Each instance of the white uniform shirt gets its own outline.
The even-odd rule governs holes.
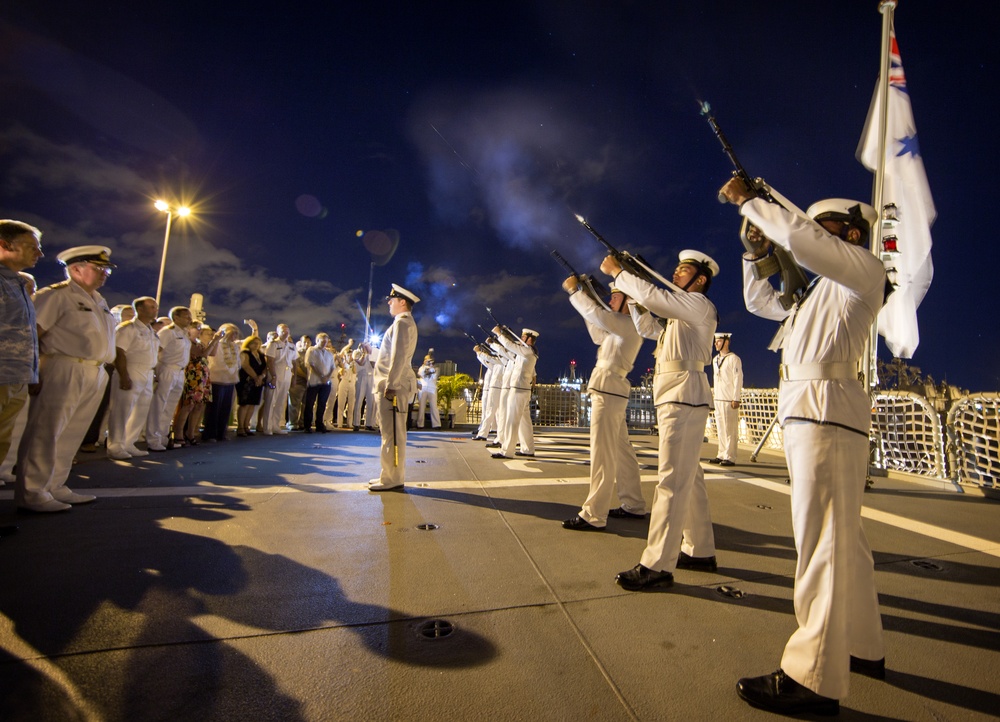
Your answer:
[[[741,400],[741,394],[743,383],[743,373],[741,359],[733,352],[717,354],[713,361],[713,393],[715,401],[724,401],[728,402]]]
[[[187,328],[183,329],[171,325],[161,329],[157,334],[159,339],[161,348],[159,356],[158,366],[169,369],[184,369],[190,360],[190,353],[191,343]]]
[[[147,373],[156,366],[159,348],[159,340],[157,334],[150,327],[137,319],[133,319],[122,323],[116,328],[115,344],[125,355],[129,372]]]
[[[275,372],[279,380],[286,381],[290,380],[292,375],[292,367],[298,354],[294,341],[289,340],[283,341],[277,339],[269,342],[264,347],[265,355],[272,360]]]
[[[403,312],[394,317],[393,323],[384,335],[375,364],[374,379],[376,390],[381,395],[388,389],[392,389],[404,400],[411,399],[416,394],[417,386],[416,378],[411,365],[417,342],[417,327],[410,312]]]
[[[784,364],[839,363],[857,364],[863,353],[873,321],[884,300],[885,274],[883,265],[869,250],[841,241],[813,221],[800,217],[761,199],[754,199],[742,204],[740,211],[770,239],[790,252],[797,264],[821,277],[810,290],[803,303],[788,310],[783,309],[777,299],[779,293],[765,280],[754,280],[750,262],[744,262],[744,295],[748,310],[762,317],[781,321],[794,313],[785,323],[782,347]],[[781,422],[794,418],[839,424],[864,433],[870,428],[871,408],[868,393],[857,379],[818,379],[780,382],[778,417]]]
[[[433,363],[424,363],[418,371],[418,378],[421,390],[430,393],[436,393],[437,389],[437,382],[439,374],[438,370]]]
[[[653,318],[650,313],[643,313],[634,304],[630,304],[630,311],[637,330],[641,336],[658,339],[655,351],[656,367],[654,377],[654,405],[671,402],[699,406],[710,405],[712,397],[706,373],[695,370],[672,370],[673,361],[700,364],[702,369],[710,363],[717,324],[717,311],[713,303],[701,293],[678,292],[658,287],[623,270],[615,279],[615,286],[632,299],[663,320]]]
[[[498,337],[503,345],[513,357],[509,384],[511,389],[525,391],[530,389],[535,377],[535,369],[537,361],[537,353],[534,348],[519,339],[512,339],[505,333],[499,333]]]
[[[96,291],[91,295],[71,279],[39,290],[34,300],[37,323],[42,332],[39,338],[39,348],[42,355],[53,354],[105,363],[113,363],[116,353],[115,340],[115,320],[102,296]]]
[[[593,342],[598,345],[597,365],[588,385],[591,390],[627,396],[631,387],[626,376],[633,368],[635,359],[644,340],[638,333],[630,316],[613,312],[601,306],[585,292],[576,291],[569,296],[570,302],[583,318]]]

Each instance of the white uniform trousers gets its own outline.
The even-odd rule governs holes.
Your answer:
[[[436,390],[421,390],[419,394],[417,425],[418,428],[424,428],[425,411],[429,405],[430,419],[431,428],[439,428],[441,425],[440,415],[437,403],[437,394]]]
[[[334,371],[330,384],[330,392],[323,420],[323,425],[327,428],[332,428],[340,424],[334,422],[334,407],[340,405],[335,403],[339,398],[339,388],[341,383],[337,376],[337,372]],[[341,409],[338,408],[336,412],[341,413]]]
[[[284,418],[287,405],[291,380],[290,376],[286,378],[279,378],[275,380],[275,389],[265,387],[263,395],[263,405],[262,412],[263,431],[272,433],[284,427],[285,422]]]
[[[501,451],[505,456],[514,457],[514,445],[520,440],[520,452],[527,454],[534,454],[534,448],[533,431],[530,419],[530,399],[531,393],[529,389],[517,389],[511,388],[508,394],[504,428]]]
[[[101,401],[109,376],[102,366],[80,363],[66,357],[51,356],[43,358],[42,388],[39,394],[30,400],[28,420],[18,452],[16,502],[20,504],[41,504],[56,498],[64,486],[69,474],[74,456],[91,424]]]
[[[645,514],[645,502],[641,493],[640,470],[635,451],[629,439],[625,413],[629,398],[597,391],[591,393],[591,423],[590,427],[591,467],[589,494],[578,515],[592,525],[600,527],[606,526],[608,511],[611,506],[616,486],[621,507],[632,513]]]
[[[356,386],[356,391],[355,404],[353,418],[353,426],[361,426],[362,416],[362,402],[364,402],[365,410],[365,425],[374,427],[376,424],[375,401],[372,375],[369,373],[364,375],[359,375]]]
[[[338,408],[337,412],[338,416],[336,425],[352,425],[353,420],[355,413],[356,391],[356,382],[349,380],[342,380],[339,386],[337,396],[338,404]]]
[[[126,452],[135,445],[147,421],[153,393],[153,373],[151,369],[144,374],[130,369],[131,390],[121,390],[117,375],[109,381],[112,385],[109,408],[109,420],[108,453]]]
[[[171,423],[176,412],[184,384],[184,369],[159,367],[156,371],[156,382],[151,401],[146,426],[146,438],[147,446],[159,448],[165,447],[169,438]]]
[[[387,486],[396,486],[404,483],[405,477],[406,444],[407,432],[407,406],[401,399],[397,398],[398,411],[394,412],[392,402],[380,395],[377,400],[379,416],[379,423],[381,435],[381,470],[378,481]]]
[[[485,392],[482,401],[482,420],[476,435],[484,438],[488,437],[491,430],[498,427],[496,426],[497,408],[497,402],[499,395],[499,389],[495,387],[488,387]]]
[[[716,552],[708,499],[703,470],[700,463],[700,452],[709,411],[708,406],[696,407],[675,403],[664,403],[657,407],[659,438],[658,481],[652,506],[647,545],[640,559],[642,565],[654,571],[675,571],[679,551],[698,557],[714,556]]]
[[[503,447],[506,429],[507,405],[511,391],[508,386],[499,390],[497,399],[496,424],[497,433],[494,439],[495,443],[500,443]]]
[[[850,654],[869,661],[884,658],[884,643],[875,585],[873,556],[861,525],[861,511],[868,458],[868,439],[864,435],[840,427],[804,422],[787,422],[783,427],[787,463],[791,481],[792,524],[798,557],[794,590],[794,605],[798,628],[787,642],[781,662],[782,669],[796,681],[823,696],[841,700],[848,694]]]
[[[739,413],[738,409],[732,407],[732,401],[715,400],[715,415],[718,438],[718,445],[717,458],[736,462],[738,446],[738,419]]]

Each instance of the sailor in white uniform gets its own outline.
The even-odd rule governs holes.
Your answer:
[[[160,350],[155,372],[156,380],[146,425],[146,436],[147,448],[151,451],[164,452],[170,439],[170,429],[184,386],[185,369],[190,360],[191,341],[188,330],[192,320],[191,311],[185,307],[173,307],[168,314],[172,322],[160,330],[157,335],[160,343]]]
[[[577,516],[563,522],[563,528],[584,531],[604,529],[609,515],[620,518],[641,518],[645,516],[645,503],[641,490],[639,465],[634,448],[629,440],[626,413],[631,387],[627,378],[643,341],[628,313],[628,299],[619,289],[612,287],[607,309],[582,290],[580,279],[572,275],[562,283],[571,303],[584,319],[593,342],[598,345],[597,363],[588,383],[591,406],[590,435],[590,488],[588,496]],[[619,507],[608,511],[617,488]]]
[[[713,395],[718,441],[717,456],[708,463],[734,467],[738,448],[738,411],[741,401],[743,382],[742,360],[730,350],[731,333],[715,333],[715,347],[718,353],[713,360]]]
[[[62,252],[56,257],[65,267],[67,280],[39,290],[34,299],[40,355],[39,391],[31,400],[28,419],[18,452],[15,500],[20,508],[37,512],[56,512],[70,509],[71,505],[92,502],[96,496],[77,493],[65,486],[74,456],[93,419],[109,378],[103,366],[115,360],[115,320],[99,291],[114,267],[110,260],[111,250],[102,246],[79,246]]]
[[[530,415],[530,403],[531,389],[535,381],[535,371],[538,355],[536,345],[539,332],[529,328],[523,328],[519,339],[507,327],[498,325],[492,330],[502,345],[513,357],[504,420],[500,451],[491,455],[496,459],[509,459],[515,456],[534,456],[534,443],[533,430]],[[513,447],[519,442],[520,446],[519,450],[515,452]]]
[[[368,489],[372,491],[403,490],[405,479],[407,408],[417,389],[417,381],[411,365],[417,342],[417,328],[411,312],[414,304],[421,300],[414,293],[396,284],[392,284],[392,290],[387,299],[393,322],[383,336],[375,366],[374,379],[378,399],[381,440],[381,470],[379,478],[370,480]]]
[[[264,345],[264,353],[271,363],[273,370],[274,388],[266,387],[263,395],[262,422],[262,435],[286,434],[285,418],[293,372],[292,368],[298,356],[296,345],[292,339],[289,326],[281,322],[276,328],[277,337]]]
[[[109,429],[107,451],[108,457],[118,460],[127,460],[133,457],[147,456],[148,452],[138,449],[135,445],[146,424],[153,391],[154,368],[157,362],[159,349],[159,338],[149,325],[155,320],[158,308],[155,298],[142,297],[134,300],[132,306],[136,313],[135,317],[120,324],[116,330],[116,354],[115,364],[117,373],[112,379],[108,425]]]
[[[503,367],[503,360],[490,345],[488,341],[484,344],[477,344],[475,348],[476,354],[480,362],[486,369],[482,379],[482,393],[481,402],[482,416],[481,423],[472,439],[482,441],[487,440],[491,430],[496,427],[497,407],[497,401],[499,393],[499,380]]]
[[[787,714],[807,712],[835,714],[848,691],[850,670],[884,679],[884,647],[871,551],[861,525],[861,509],[867,469],[871,403],[857,370],[873,322],[886,297],[886,275],[882,263],[865,247],[879,216],[869,205],[843,199],[829,199],[810,206],[806,219],[753,196],[734,178],[721,191],[765,237],[756,256],[744,255],[744,292],[747,309],[759,316],[783,321],[777,340],[782,352],[778,409],[792,489],[792,523],[798,557],[794,590],[794,605],[798,627],[786,644],[779,669],[772,674],[739,680],[737,693],[752,705]],[[750,262],[769,251],[768,240],[785,248],[802,268],[818,275],[801,300],[790,309],[783,309],[770,282],[754,279]]]
[[[432,350],[426,355],[417,373],[420,388],[418,404],[417,428],[424,428],[425,413],[429,408],[431,429],[440,429],[441,424],[439,411],[437,403],[437,385],[439,373],[434,361]]]
[[[705,294],[719,271],[717,263],[704,253],[692,250],[681,251],[673,277],[674,289],[663,289],[624,270],[614,256],[606,256],[600,270],[615,277],[615,286],[633,300],[630,310],[640,336],[657,339],[653,393],[659,434],[658,482],[655,492],[646,548],[636,566],[617,575],[617,584],[630,591],[672,586],[675,567],[713,572],[716,568],[715,543],[703,470],[700,464],[700,451],[711,402],[711,393],[704,368],[710,363],[713,338],[717,324],[717,310]]]

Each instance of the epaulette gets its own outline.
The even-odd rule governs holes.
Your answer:
[[[70,283],[69,279],[50,285],[49,288],[54,289],[58,289],[67,287]]]

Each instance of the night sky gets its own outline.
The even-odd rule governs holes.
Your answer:
[[[707,99],[744,165],[802,207],[831,195],[871,201],[872,176],[854,157],[878,76],[881,18],[874,0],[795,2],[520,2],[344,3],[235,4],[177,1],[161,4],[35,0],[0,7],[0,215],[40,226],[47,255],[33,270],[43,286],[63,278],[54,255],[66,247],[94,243],[109,246],[119,266],[102,292],[112,305],[155,293],[166,218],[152,206],[155,197],[193,206],[195,215],[172,226],[162,306],[186,305],[194,292],[204,294],[209,324],[255,318],[264,330],[286,321],[295,333],[363,336],[370,272],[374,277],[373,325],[383,330],[389,319],[383,299],[394,281],[423,296],[414,312],[420,331],[416,362],[430,348],[475,377],[480,372],[465,331],[481,338],[488,305],[506,325],[539,329],[539,381],[554,382],[574,359],[585,376],[593,366],[596,350],[559,285],[566,274],[548,255],[555,248],[582,272],[596,273],[603,250],[573,218],[578,212],[615,245],[643,256],[668,277],[684,247],[712,254],[723,268],[709,295],[720,311],[720,330],[731,331],[750,386],[776,387],[778,357],[765,349],[775,325],[749,315],[742,305],[737,211],[715,199],[731,168],[696,103]],[[912,362],[928,375],[974,391],[1000,391],[1000,347],[996,334],[997,233],[985,223],[995,206],[998,152],[997,15],[993,2],[950,5],[928,0],[901,0],[895,26],[924,161],[938,214],[933,230],[935,278],[919,312],[921,343]],[[399,245],[387,263],[372,267],[373,254],[395,237]],[[652,366],[653,342],[646,342],[631,378]]]

